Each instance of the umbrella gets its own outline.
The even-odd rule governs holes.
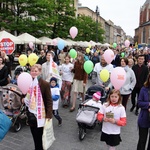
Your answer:
[[[44,37],[40,37],[39,40],[43,42],[42,43],[43,45],[47,44],[45,45],[51,45],[52,43],[52,39],[51,39],[47,37],[43,36]]]
[[[30,42],[37,44],[42,44],[42,41],[35,37],[27,33],[24,33],[18,36],[18,38],[22,41],[23,41],[24,44],[28,44]]]
[[[4,31],[1,31],[0,34],[0,41],[5,38],[7,38],[11,39],[14,43],[15,44],[22,44],[22,41],[17,37],[13,35],[8,32]]]

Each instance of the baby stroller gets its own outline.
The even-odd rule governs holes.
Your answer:
[[[104,103],[105,102],[107,97],[107,93],[104,89],[104,88],[98,85],[93,85],[89,87],[86,92],[85,96],[85,100],[90,99],[92,99],[92,97],[94,93],[99,91],[100,93],[101,91],[101,97],[102,95],[101,100],[101,102]]]
[[[20,90],[17,85],[13,84],[12,85],[11,83],[6,86],[2,86],[1,85],[0,90],[2,93],[2,99],[1,97],[2,101],[1,102],[4,108],[4,113],[9,117],[12,122],[12,126],[15,132],[21,131],[20,130],[22,127],[22,120],[27,118],[26,115],[26,109],[24,103],[23,105],[21,101],[23,97],[23,96],[22,92]]]
[[[79,140],[81,140],[81,141],[85,138],[86,134],[86,129],[94,129],[96,125],[97,120],[96,117],[97,119],[97,114],[99,110],[99,108],[97,107],[92,106],[88,105],[86,105],[84,104],[88,101],[86,101],[80,104],[79,105],[78,114],[77,112],[76,120],[78,124],[79,130]]]

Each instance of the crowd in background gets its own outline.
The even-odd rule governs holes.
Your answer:
[[[37,64],[40,64],[42,68],[41,72],[42,78],[48,82],[55,81],[55,85],[50,85],[52,88],[57,86],[61,86],[60,91],[51,98],[55,103],[61,96],[62,106],[65,108],[69,107],[71,103],[70,113],[74,111],[76,106],[76,99],[80,96],[82,101],[84,101],[84,95],[87,87],[87,83],[88,79],[92,79],[94,74],[96,79],[92,84],[98,84],[103,87],[104,87],[106,91],[113,89],[113,87],[109,79],[105,84],[100,78],[99,74],[102,69],[106,68],[109,72],[111,74],[112,69],[119,66],[123,68],[126,72],[127,76],[126,81],[123,87],[121,87],[120,92],[122,99],[122,104],[126,110],[128,100],[131,99],[132,105],[130,109],[131,113],[135,108],[135,115],[139,114],[139,109],[140,107],[142,112],[146,110],[148,115],[150,103],[148,98],[146,98],[147,103],[142,104],[145,98],[141,91],[145,85],[146,80],[148,83],[146,84],[146,88],[150,88],[149,80],[147,81],[147,77],[149,73],[150,61],[150,50],[147,48],[139,50],[133,47],[119,49],[110,47],[114,53],[114,58],[110,65],[105,60],[103,56],[104,52],[108,47],[91,47],[91,51],[88,53],[86,52],[86,48],[77,47],[76,49],[77,53],[77,57],[74,59],[69,56],[69,49],[65,48],[66,49],[61,51],[56,48],[48,48],[48,46],[44,46],[44,48],[40,51],[32,49],[29,49],[26,51],[28,56],[32,53],[36,53],[39,57]],[[11,82],[17,84],[16,80],[19,74],[24,71],[30,71],[30,66],[22,67],[20,66],[21,70],[15,69],[15,73],[14,75],[11,73],[14,59],[13,55],[7,55],[3,52],[1,52],[0,57],[0,86],[4,86]],[[139,136],[140,138],[138,144],[138,150],[144,150],[148,132],[148,128],[150,127],[150,120],[147,126],[141,124],[141,115],[139,115],[139,122],[138,121],[139,129]],[[62,85],[57,85],[57,81],[55,79],[51,80],[51,76],[48,73],[51,57],[55,63],[60,74],[62,78]],[[94,63],[93,73],[88,74],[86,73],[83,66],[85,61],[90,60]],[[58,124],[61,125],[62,123],[62,119],[59,115],[58,111],[58,107],[55,109],[53,109],[53,114],[58,120]],[[138,100],[140,101],[138,106]],[[72,90],[72,95],[70,94]]]

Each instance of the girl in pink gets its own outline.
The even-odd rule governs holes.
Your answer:
[[[121,103],[121,96],[119,90],[116,90],[114,88],[110,93],[107,102],[103,104],[102,108],[99,112],[97,116],[97,118],[99,121],[103,121],[102,129],[101,140],[102,141],[106,142],[107,146],[108,146],[108,150],[116,150],[116,146],[120,144],[121,140],[120,134],[121,130],[121,126],[125,126],[126,124],[126,112],[124,107]]]

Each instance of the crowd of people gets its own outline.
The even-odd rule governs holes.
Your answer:
[[[95,81],[92,83],[100,86],[105,89],[108,94],[107,100],[103,103],[99,112],[97,118],[100,122],[103,122],[102,127],[101,141],[105,141],[108,146],[109,146],[109,150],[115,150],[117,145],[121,142],[120,132],[120,127],[126,125],[126,110],[127,104],[129,99],[131,99],[132,105],[130,109],[131,113],[135,108],[135,115],[139,115],[138,123],[139,129],[139,140],[137,146],[137,150],[145,150],[146,143],[148,135],[148,130],[150,126],[150,112],[150,91],[149,93],[150,83],[149,65],[150,59],[150,50],[146,49],[139,50],[134,48],[122,48],[124,49],[111,48],[114,53],[114,58],[110,65],[108,64],[103,56],[104,52],[107,48],[103,47],[92,47],[89,53],[86,52],[85,48],[80,48],[76,49],[77,53],[77,57],[75,59],[71,58],[68,51],[49,49],[46,45],[39,53],[39,58],[36,64],[31,67],[29,66],[25,67],[19,66],[15,71],[15,77],[11,73],[11,57],[7,56],[4,52],[1,52],[0,59],[0,86],[4,86],[10,83],[17,84],[17,78],[20,73],[28,70],[33,78],[33,82],[30,88],[30,96],[28,96],[28,100],[35,99],[34,104],[30,103],[32,106],[27,106],[30,113],[34,112],[35,116],[40,115],[33,108],[33,105],[37,107],[37,103],[40,102],[42,103],[41,109],[44,110],[43,114],[43,118],[52,119],[52,113],[58,121],[58,125],[61,126],[63,119],[59,113],[59,99],[62,106],[65,109],[69,107],[69,111],[71,112],[75,111],[76,107],[76,101],[79,95],[81,98],[82,102],[84,102],[88,79],[95,77]],[[114,67],[120,67],[124,68],[126,75],[126,80],[123,86],[119,90],[115,90],[109,78],[107,82],[103,82],[100,77],[100,73],[103,69],[107,69],[110,74]],[[40,127],[36,125],[42,123],[37,119],[35,124],[29,123],[31,131],[33,137],[36,150],[42,150],[42,143],[43,123]],[[51,62],[52,60],[57,69],[60,75],[62,80],[61,85],[56,77],[54,77],[49,71]],[[88,60],[92,60],[94,67],[92,73],[87,74],[84,68],[84,62]],[[40,91],[40,92],[35,91],[34,86]],[[34,51],[29,50],[28,55]],[[0,92],[0,97],[2,100],[2,92]],[[2,110],[2,103],[0,103],[0,107]],[[27,96],[23,99],[26,101]],[[150,141],[147,149],[149,149]],[[11,81],[9,76],[13,79]],[[31,107],[33,111],[31,111],[30,107]],[[140,114],[138,113],[140,108]],[[110,118],[107,116],[111,116]]]

